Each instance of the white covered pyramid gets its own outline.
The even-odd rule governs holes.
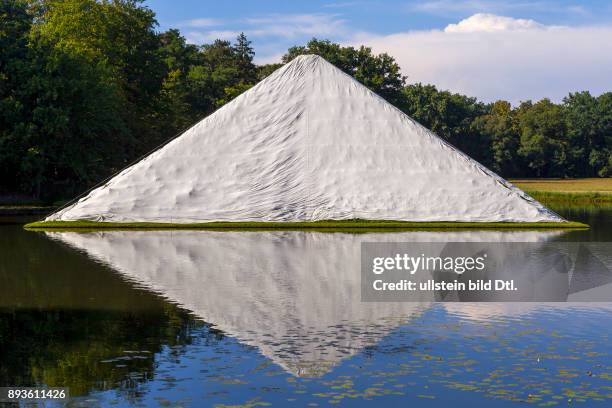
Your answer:
[[[218,221],[305,221],[355,219],[416,221],[511,222],[565,221],[518,189],[451,146],[321,57],[309,55],[297,58],[181,135],[76,202],[49,216],[46,221],[168,222],[179,223]]]

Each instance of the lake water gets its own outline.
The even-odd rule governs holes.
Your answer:
[[[556,406],[607,407],[612,406],[612,303],[436,303],[424,297],[420,302],[360,303],[359,247],[362,241],[603,242],[612,241],[612,210],[567,210],[563,216],[592,225],[588,231],[476,231],[355,234],[294,231],[252,232],[170,231],[141,232],[127,231],[81,233],[67,232],[45,233],[23,231],[18,218],[0,223],[0,386],[49,386],[70,388],[69,406],[143,406],[184,407],[229,406],[320,406],[359,407],[365,406],[474,407]]]

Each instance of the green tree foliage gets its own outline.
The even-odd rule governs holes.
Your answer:
[[[149,126],[149,113],[155,110],[154,102],[167,71],[158,54],[160,42],[155,30],[156,22],[154,13],[149,9],[140,5],[141,1],[133,0],[107,0],[103,1],[89,0],[44,0],[41,7],[43,11],[39,16],[34,32],[42,39],[57,49],[72,55],[79,55],[92,65],[102,65],[110,73],[112,82],[120,90],[121,115],[132,139],[126,146],[125,156],[133,156],[151,148],[151,143],[159,143],[162,135],[152,135]]]
[[[490,156],[489,160],[492,170],[507,177],[513,177],[521,174],[522,164],[522,158],[518,155],[519,143],[519,135],[511,104],[506,101],[497,101],[491,107],[489,112],[474,119],[472,126],[474,130],[490,143]]]
[[[234,53],[235,55],[239,78],[241,83],[246,84],[251,84],[255,82],[257,78],[257,71],[253,60],[255,53],[251,45],[252,42],[248,40],[245,34],[241,33],[237,38],[236,43],[233,47]]]
[[[564,99],[563,104],[567,122],[568,173],[575,176],[589,177],[596,176],[605,176],[610,174],[610,148],[612,140],[612,93],[606,93],[597,98],[593,97],[589,92],[572,93]]]
[[[420,83],[406,86],[403,90],[404,96],[403,104],[400,106],[404,112],[434,132],[453,145],[466,152],[479,161],[486,165],[490,164],[489,142],[472,124],[475,119],[487,112],[487,107],[473,98],[458,94],[454,94],[447,91],[439,91],[434,85],[424,85]]]
[[[589,163],[599,176],[604,177],[608,177],[612,176],[612,92],[607,92],[597,98],[599,115],[598,126],[600,133],[600,137],[596,148],[592,150],[589,156]]]
[[[232,45],[229,41],[217,40],[210,44],[206,44],[198,48],[195,54],[189,63],[186,76],[187,102],[195,113],[196,119],[209,114],[255,84],[257,80],[257,71],[253,62],[253,51],[245,35],[241,34],[238,38],[236,44]]]
[[[554,104],[549,99],[544,99],[534,104],[528,102],[522,103],[516,111],[520,136],[520,143],[519,154],[525,158],[528,167],[532,170],[535,177],[563,177],[567,175],[568,164],[568,143],[565,137],[567,129],[562,106]]]
[[[168,138],[176,132],[189,126],[197,118],[190,100],[190,89],[187,82],[187,77],[192,67],[198,64],[198,49],[195,45],[187,44],[185,38],[181,36],[178,30],[172,29],[159,34],[160,45],[158,55],[166,66],[167,74],[162,83],[160,91],[155,103],[156,109],[150,113],[150,123],[158,126],[157,132],[164,138]]]
[[[5,180],[0,187],[0,191],[17,191],[21,190],[19,183],[15,178],[14,172],[20,168],[20,162],[24,157],[27,150],[23,146],[23,140],[17,135],[27,132],[28,107],[23,104],[23,83],[27,81],[31,71],[30,54],[28,47],[28,37],[32,22],[32,17],[28,14],[26,2],[16,1],[2,1],[0,5],[0,180]]]
[[[111,73],[104,65],[91,62],[84,53],[58,47],[41,36],[37,30],[33,29],[18,40],[19,44],[25,44],[20,61],[19,71],[10,74],[16,80],[11,87],[13,109],[5,111],[6,123],[0,132],[0,158],[5,190],[20,191],[38,198],[61,190],[76,193],[70,186],[90,183],[101,176],[112,157],[104,163],[105,155],[114,152],[123,129],[123,124],[117,115],[121,106],[117,102],[118,90],[110,80]],[[20,2],[3,2],[0,7],[17,6],[20,10],[17,16],[22,23],[32,25],[34,15]]]
[[[276,63],[274,64],[268,64],[257,66],[256,69],[257,80],[260,81],[264,79],[284,64]]]

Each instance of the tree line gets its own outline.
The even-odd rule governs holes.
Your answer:
[[[283,64],[256,65],[253,61],[255,52],[244,33],[233,42],[221,40],[201,45],[189,44],[177,29],[158,32],[154,12],[137,0],[1,0],[0,5],[0,196],[14,194],[49,201],[71,197],[120,169],[174,135],[217,109],[267,76]],[[313,53],[322,56],[455,146],[505,177],[604,177],[612,175],[612,92],[593,97],[589,92],[570,93],[560,104],[544,99],[536,102],[526,101],[515,107],[508,102],[483,103],[475,98],[436,89],[434,85],[408,84],[393,56],[373,53],[368,47],[344,47],[329,41],[313,39],[305,45],[290,48],[281,60],[286,63],[300,54]]]

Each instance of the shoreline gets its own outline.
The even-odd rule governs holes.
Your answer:
[[[590,227],[586,224],[572,221],[562,222],[426,222],[375,220],[325,220],[323,221],[288,222],[215,222],[193,223],[110,222],[78,221],[40,221],[27,224],[23,228],[30,230],[98,230],[102,229],[129,230],[201,229],[208,230],[344,230],[362,231],[367,230],[412,230],[435,229],[441,230],[470,229],[584,229]]]

